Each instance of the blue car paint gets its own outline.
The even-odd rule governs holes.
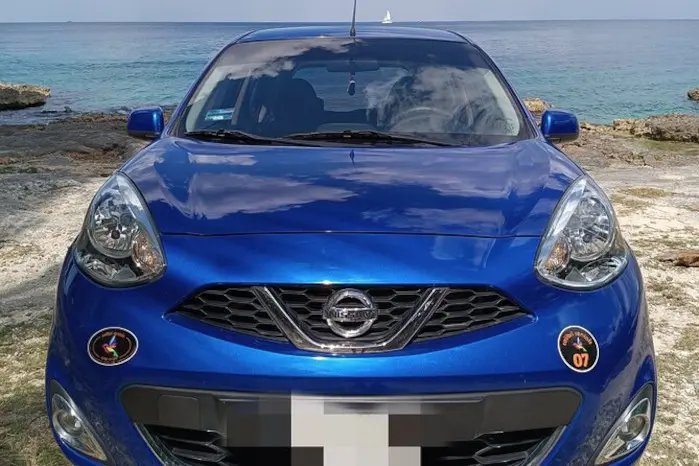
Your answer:
[[[164,275],[155,282],[129,289],[109,289],[96,284],[79,270],[69,250],[61,272],[45,380],[58,380],[87,417],[109,457],[120,465],[159,464],[121,406],[119,396],[124,387],[139,385],[239,391],[319,393],[329,395],[378,395],[471,393],[567,386],[581,393],[583,404],[544,465],[590,464],[612,423],[642,386],[655,382],[654,354],[640,272],[633,257],[621,276],[598,291],[578,292],[558,289],[540,281],[532,271],[540,237],[562,192],[583,171],[539,135],[534,139],[501,147],[458,149],[354,149],[354,164],[347,148],[300,148],[220,145],[179,139],[167,135],[181,108],[176,109],[161,138],[121,167],[142,192],[160,232],[168,266]],[[506,291],[534,316],[476,332],[410,345],[398,353],[345,356],[310,354],[287,344],[264,341],[165,314],[194,290],[213,283],[329,283],[348,284],[490,285]],[[339,202],[311,193],[295,205],[254,205],[255,198],[226,176],[268,177],[299,186],[319,186],[348,194]],[[95,330],[120,325],[140,336],[139,351],[129,363],[116,367],[99,367],[90,360],[84,347]],[[600,361],[591,373],[577,374],[566,367],[556,351],[557,334],[568,325],[582,325],[594,334],[600,346]],[[57,440],[67,457],[76,465],[99,465]],[[641,456],[644,446],[613,465],[630,466]],[[482,221],[473,224],[452,220],[463,210]],[[416,205],[434,215],[425,223],[409,209]],[[393,175],[395,179],[364,179],[360,176],[378,172]],[[267,199],[275,190],[261,187],[258,198]]]
[[[345,232],[409,233],[505,237],[510,236],[538,236],[542,234],[561,194],[582,172],[557,150],[536,140],[485,148],[393,148],[387,149],[355,148],[235,146],[174,138],[167,138],[155,143],[123,167],[122,171],[134,181],[149,205],[152,215],[162,234],[200,234],[204,235],[326,231]]]
[[[565,142],[574,140],[579,137],[579,124],[577,118],[572,114],[568,112],[557,110],[552,110],[548,109],[542,115],[541,131],[544,137],[548,139],[554,139],[558,142]]]
[[[161,135],[164,125],[164,118],[162,110],[158,107],[150,107],[134,110],[130,115],[127,124],[127,132],[130,136],[147,140],[159,137]]]
[[[143,464],[150,454],[117,400],[121,389],[133,384],[240,391],[289,391],[345,395],[382,395],[477,392],[558,386],[573,388],[583,394],[583,404],[549,464],[563,465],[580,455],[591,455],[603,435],[636,391],[648,381],[654,382],[653,349],[635,261],[610,286],[592,293],[575,293],[546,286],[528,271],[538,245],[537,238],[511,238],[497,239],[411,235],[316,235],[164,236],[164,249],[168,251],[169,269],[159,281],[135,289],[117,290],[96,287],[68,257],[62,272],[54,332],[48,360],[47,380],[58,380],[88,415],[110,455],[122,458],[123,464]],[[263,341],[179,319],[163,319],[163,314],[182,300],[189,291],[209,283],[263,282],[268,283],[318,283],[329,276],[342,283],[391,284],[399,277],[407,283],[453,284],[456,276],[460,283],[488,283],[509,291],[526,309],[535,309],[535,319],[509,323],[469,334],[409,345],[399,355],[335,356],[304,353],[290,345]],[[141,336],[139,353],[127,364],[117,367],[97,367],[89,358],[83,346],[95,331],[106,326],[123,326]],[[600,361],[592,373],[578,374],[566,368],[556,352],[556,337],[562,328],[572,324],[586,326],[600,343]],[[410,262],[394,253],[412,250]]]

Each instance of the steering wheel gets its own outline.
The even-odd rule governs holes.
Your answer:
[[[399,113],[395,118],[391,127],[394,131],[402,127],[409,131],[413,132],[417,129],[429,129],[429,125],[424,124],[429,121],[434,120],[440,123],[445,120],[451,121],[454,117],[452,113],[444,110],[432,107],[418,106]]]

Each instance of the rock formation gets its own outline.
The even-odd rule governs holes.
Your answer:
[[[612,126],[615,131],[628,133],[634,136],[660,141],[690,142],[699,143],[699,116],[680,114],[667,114],[669,115],[652,116],[645,119],[623,119],[614,121]]]
[[[660,261],[670,262],[677,266],[688,267],[699,267],[699,250],[684,250],[682,251],[670,252],[660,257]]]
[[[536,116],[540,116],[546,110],[551,108],[551,104],[539,98],[525,98],[523,100],[525,105],[529,110],[533,114]]]
[[[15,110],[44,105],[50,94],[50,89],[46,87],[24,84],[20,85],[4,83],[0,82],[0,110]]]

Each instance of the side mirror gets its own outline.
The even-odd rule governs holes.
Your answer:
[[[164,126],[164,116],[161,107],[147,107],[133,110],[128,117],[127,126],[127,132],[129,136],[139,139],[151,141],[158,138],[162,133]]]
[[[576,116],[572,113],[558,110],[547,110],[542,114],[541,125],[541,130],[545,138],[552,143],[558,143],[567,142],[575,140],[579,137],[579,124]]]

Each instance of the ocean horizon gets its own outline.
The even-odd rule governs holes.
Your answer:
[[[491,55],[522,97],[540,97],[561,108],[575,112],[581,120],[597,123],[609,123],[616,118],[636,118],[669,113],[699,114],[699,104],[687,100],[687,91],[699,85],[699,20],[586,20],[394,22],[394,26],[433,27],[454,30],[470,38]],[[210,59],[237,35],[252,29],[303,25],[344,24],[340,22],[51,22],[0,23],[0,82],[37,84],[51,87],[52,95],[45,107],[0,113],[0,124],[29,123],[55,118],[67,106],[76,112],[123,111],[142,105],[175,106]]]
[[[68,20],[64,21],[0,21],[0,25],[27,24],[63,24],[67,23],[84,24],[210,24],[233,25],[248,25],[252,24],[269,25],[279,24],[286,25],[328,25],[349,24],[347,20],[339,21],[255,21],[77,21]],[[457,20],[451,21],[445,20],[437,21],[433,20],[397,21],[391,23],[396,25],[417,24],[457,24],[480,23],[499,23],[576,22],[640,22],[681,21],[690,22],[699,20],[699,18],[664,18],[660,19],[646,18],[583,18],[579,19],[539,19],[535,20],[513,19],[491,20]],[[357,25],[375,25],[377,22],[367,21],[357,21]]]

